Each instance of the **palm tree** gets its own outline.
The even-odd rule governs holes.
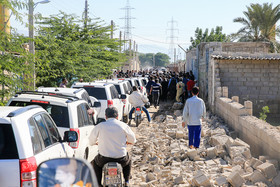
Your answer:
[[[233,21],[237,23],[241,23],[243,26],[239,31],[232,36],[236,37],[239,41],[251,41],[255,42],[260,41],[265,41],[270,42],[271,46],[271,49],[273,52],[278,51],[279,47],[279,43],[277,43],[276,39],[276,35],[280,35],[280,27],[276,28],[276,24],[280,19],[280,4],[273,8],[273,5],[268,3],[264,3],[263,5],[257,4],[252,4],[249,6],[247,6],[247,11],[244,11],[245,18],[241,17],[235,18]]]

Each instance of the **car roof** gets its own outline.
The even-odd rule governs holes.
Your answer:
[[[111,83],[107,84],[106,82],[83,82],[81,83],[75,83],[71,86],[74,87],[79,87],[88,86],[103,87],[113,85],[112,83],[110,84]]]
[[[18,109],[23,107],[9,106],[1,106],[0,109],[0,118],[4,118],[8,116],[9,113],[13,112]]]
[[[67,96],[56,94],[54,95],[50,94],[50,95],[46,92],[19,92],[11,99],[14,100],[20,100],[24,98],[29,99],[36,99],[40,100],[49,101],[57,103],[63,103],[63,105],[66,105],[67,103],[71,103],[71,102],[80,100],[79,98],[72,96]]]
[[[80,91],[85,90],[82,88],[78,89],[74,88],[69,88],[53,87],[40,87],[39,86],[38,91],[45,92],[54,92],[54,93],[56,92],[61,93],[72,94],[74,95]]]
[[[35,109],[45,111],[43,108],[37,105],[30,105],[25,107],[17,106],[1,106],[0,109],[0,123],[11,123],[11,118],[24,113],[32,109]]]

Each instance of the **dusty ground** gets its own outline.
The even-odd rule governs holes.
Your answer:
[[[142,187],[155,186],[163,187],[168,186],[242,186],[280,186],[280,176],[278,162],[265,156],[261,156],[257,158],[252,157],[250,151],[250,146],[241,140],[235,138],[235,134],[229,130],[224,122],[215,116],[207,115],[207,119],[203,122],[201,144],[199,149],[189,149],[187,130],[181,127],[182,117],[182,110],[174,110],[172,102],[162,103],[158,109],[151,107],[148,109],[153,120],[149,125],[146,118],[137,128],[132,120],[131,127],[136,134],[137,142],[135,145],[127,147],[132,157],[132,177],[130,181],[130,186],[138,186]]]

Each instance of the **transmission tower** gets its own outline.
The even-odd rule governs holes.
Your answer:
[[[169,48],[169,55],[171,58],[171,62],[174,62],[175,64],[176,58],[176,54],[175,41],[173,40],[177,39],[178,41],[178,37],[176,36],[175,35],[175,31],[179,32],[177,31],[179,30],[175,28],[175,24],[177,24],[177,26],[178,26],[177,22],[173,20],[173,16],[171,20],[171,21],[168,22],[168,27],[170,24],[170,29],[168,29],[166,30],[170,31],[170,36],[168,37],[170,40],[169,45],[170,43]]]
[[[124,30],[124,32],[125,40],[129,40],[132,39],[131,29],[134,28],[131,25],[131,20],[136,18],[131,17],[131,10],[135,8],[133,8],[131,7],[129,1],[130,0],[127,0],[127,3],[125,7],[120,9],[126,10],[125,11],[125,17],[119,19],[125,19],[125,26],[121,28],[125,29]]]

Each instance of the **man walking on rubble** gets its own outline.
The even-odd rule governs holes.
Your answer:
[[[192,97],[188,99],[187,99],[183,112],[183,119],[182,126],[185,127],[186,123],[188,127],[189,141],[189,146],[191,149],[194,148],[199,148],[201,135],[201,131],[202,119],[206,117],[206,109],[204,101],[200,98],[198,96],[199,92],[199,88],[194,86],[191,92],[192,93]]]

